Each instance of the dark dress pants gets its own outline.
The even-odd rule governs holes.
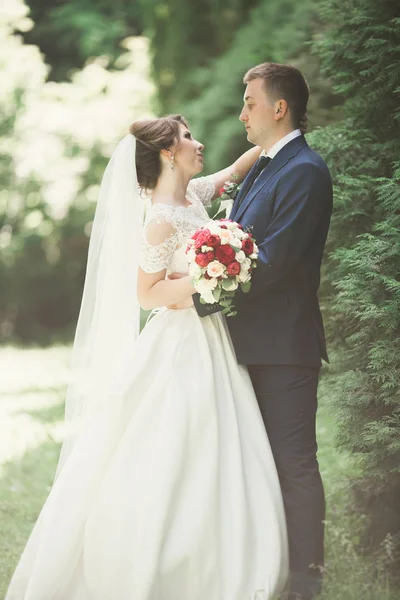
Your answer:
[[[323,545],[325,510],[324,493],[316,455],[317,449],[315,423],[317,404],[317,391],[319,368],[296,366],[279,366],[249,365],[249,372],[263,418],[278,471],[286,515],[289,545],[289,557],[291,577],[289,590],[310,599],[320,591],[322,577],[320,568],[323,564]]]

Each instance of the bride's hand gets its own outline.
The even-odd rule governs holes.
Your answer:
[[[192,296],[191,296],[186,299],[178,303],[169,305],[166,307],[169,309],[175,309],[173,310],[188,308],[194,305],[193,304]],[[186,273],[175,272],[168,275],[168,279],[173,280],[182,279],[180,278],[187,277],[187,273]]]

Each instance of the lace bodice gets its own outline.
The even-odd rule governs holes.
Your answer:
[[[155,273],[167,268],[167,274],[174,272],[188,272],[188,263],[185,251],[188,240],[198,228],[203,227],[210,219],[204,207],[210,202],[214,194],[215,187],[211,177],[202,177],[190,182],[187,191],[187,198],[191,204],[187,207],[176,207],[161,203],[149,204],[146,214],[144,229],[140,265],[143,270],[148,273]]]

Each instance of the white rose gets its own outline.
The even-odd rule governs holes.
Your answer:
[[[203,273],[202,269],[196,262],[192,262],[189,267],[189,273],[192,277],[197,279],[197,278],[201,277]]]
[[[247,258],[246,258],[242,261],[241,266],[241,270],[238,276],[238,280],[240,283],[244,283],[248,282],[251,278],[251,273],[249,273],[249,269],[251,266],[251,260]]]
[[[206,226],[212,234],[219,235],[220,233],[220,227],[217,221],[211,221],[211,222],[206,225]]]
[[[201,281],[197,282],[195,286],[196,290],[200,293],[201,297],[208,303],[214,303],[215,301],[213,293],[213,288],[216,286],[217,282],[216,280],[210,280],[202,279]]]
[[[207,267],[207,272],[210,277],[215,278],[219,277],[224,274],[225,269],[224,265],[222,265],[219,261],[215,260],[211,262],[210,262]]]
[[[247,234],[244,233],[240,228],[236,228],[236,230],[234,232],[235,237],[239,239],[240,241],[244,239]]]
[[[201,248],[202,253],[207,253],[205,252],[213,251],[213,248],[211,247],[209,247],[205,245],[204,244]]]
[[[247,271],[241,271],[237,278],[240,283],[247,283],[251,278],[251,273]]]
[[[231,245],[237,248],[241,249],[242,247],[242,243],[240,239],[238,237],[234,236],[233,236],[231,241]]]
[[[226,229],[221,229],[220,233],[219,234],[221,241],[221,245],[223,245],[231,243],[233,236],[231,232]]]
[[[253,252],[250,256],[249,254],[249,258],[252,259],[257,259],[258,257],[258,252]]]
[[[246,257],[245,253],[241,250],[236,254],[236,261],[240,263],[242,263],[246,258]]]

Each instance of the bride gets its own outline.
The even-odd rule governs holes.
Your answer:
[[[193,286],[187,273],[186,240],[209,220],[204,206],[217,196],[219,188],[236,172],[242,180],[260,153],[260,149],[249,150],[230,168],[211,176],[190,180],[203,170],[202,144],[194,140],[182,116],[176,116],[135,122],[112,156],[103,179],[91,237],[85,286],[73,352],[72,379],[67,392],[66,417],[72,433],[63,445],[55,481],[15,572],[5,600],[271,600],[283,588],[287,574],[287,545],[283,505],[276,470],[257,402],[246,369],[238,365],[221,312],[200,319],[192,305]],[[139,304],[146,309],[157,309],[139,336]],[[143,227],[144,202],[138,192],[138,185],[152,192]]]

